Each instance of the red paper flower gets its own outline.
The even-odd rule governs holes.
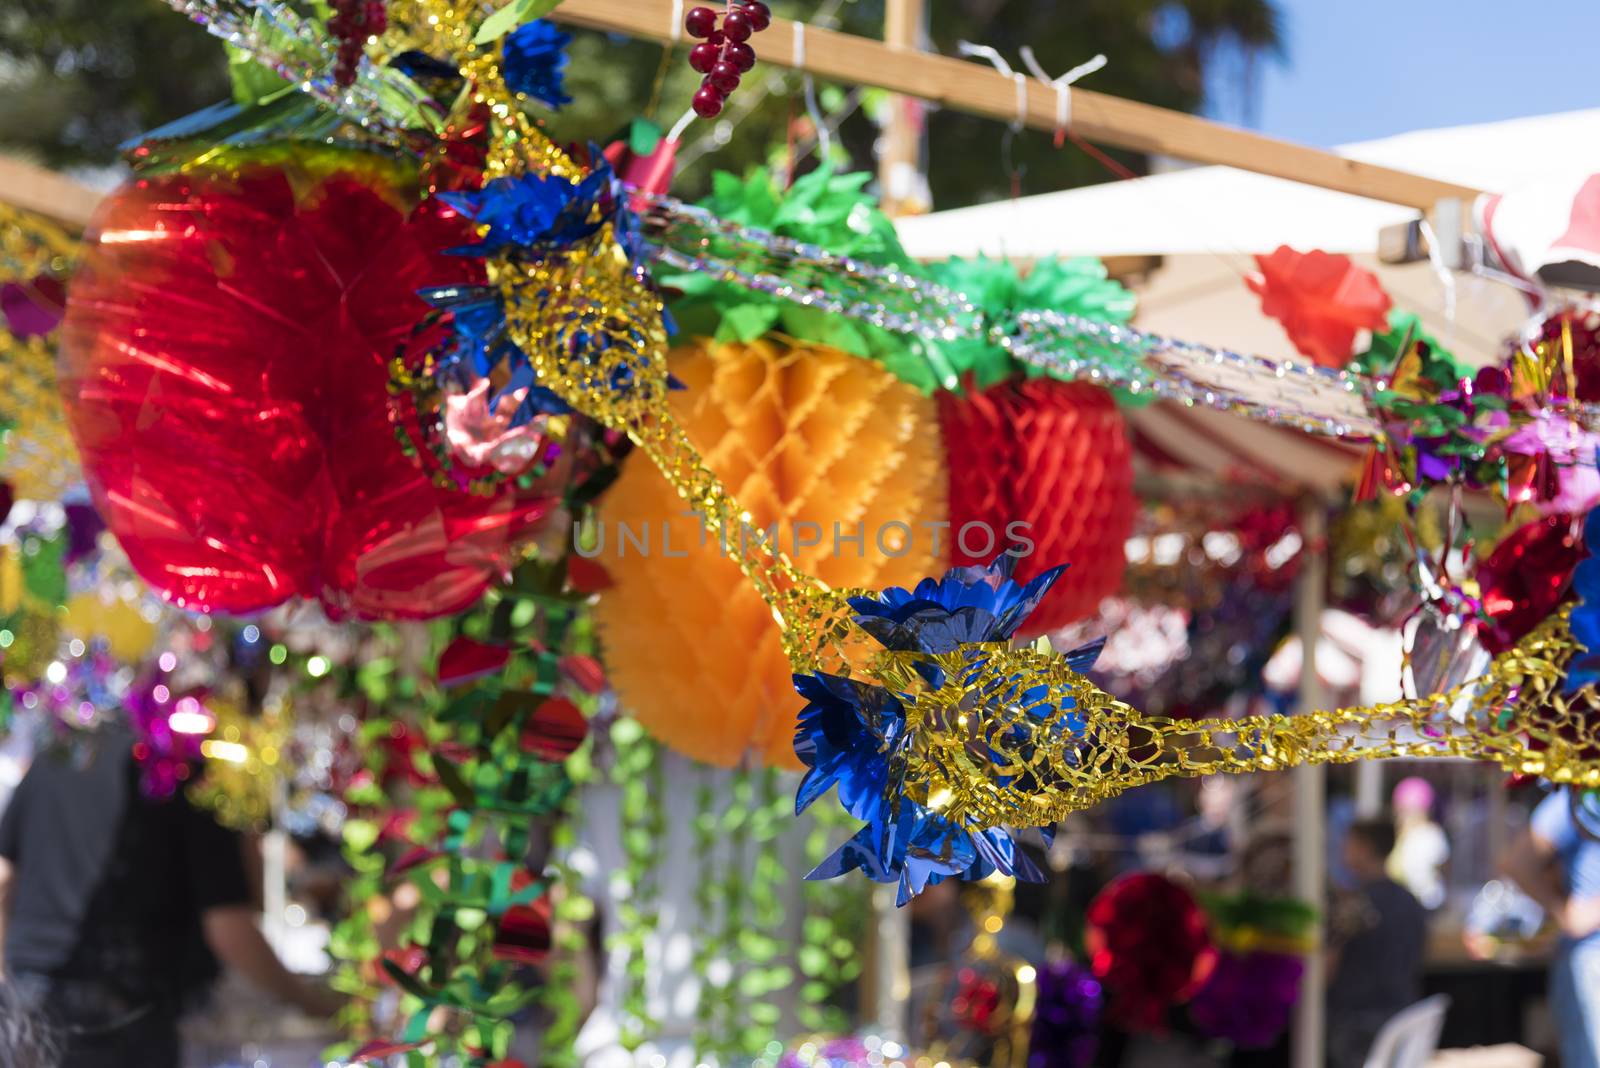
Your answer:
[[[1033,543],[1032,551],[1017,563],[1015,578],[1021,583],[1058,564],[1070,565],[1023,627],[1030,635],[1052,631],[1092,614],[1120,586],[1125,566],[1125,545],[1136,513],[1131,452],[1122,417],[1110,393],[1093,385],[1041,378],[1010,381],[964,395],[941,393],[940,416],[948,455],[950,528],[946,535],[953,565],[983,566],[1018,540],[1014,533]]]
[[[1383,331],[1392,302],[1374,274],[1358,267],[1347,257],[1316,250],[1306,254],[1281,245],[1272,255],[1255,257],[1261,274],[1246,283],[1262,300],[1262,311],[1281,323],[1298,351],[1321,366],[1343,368],[1351,358],[1358,330]]]
[[[1110,996],[1109,1017],[1121,1027],[1134,1032],[1163,1030],[1166,1010],[1189,999],[1203,985],[1216,960],[1205,917],[1190,892],[1164,876],[1147,873],[1123,877],[1105,888],[1092,902],[1087,913],[1085,943],[1093,970]]]

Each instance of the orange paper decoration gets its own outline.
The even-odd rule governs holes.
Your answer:
[[[1279,321],[1298,351],[1320,366],[1343,368],[1351,359],[1358,330],[1384,331],[1392,302],[1375,275],[1355,265],[1348,257],[1315,250],[1306,254],[1282,245],[1269,256],[1256,256],[1261,275],[1247,280],[1250,289],[1261,297],[1263,313]]]
[[[946,477],[936,404],[870,362],[827,347],[770,338],[743,345],[694,342],[670,353],[670,369],[688,388],[672,395],[673,410],[706,463],[751,514],[750,537],[776,526],[782,547],[798,565],[834,588],[904,586],[943,570],[949,534],[932,526],[946,520]],[[711,537],[702,544],[701,523],[647,458],[635,455],[600,504],[596,524],[585,532],[613,583],[600,594],[596,617],[611,680],[623,705],[655,738],[693,758],[723,767],[752,762],[792,769],[797,701],[773,613]]]

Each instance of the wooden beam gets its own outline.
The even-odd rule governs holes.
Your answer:
[[[76,230],[84,230],[101,198],[101,194],[73,180],[21,160],[0,156],[0,200],[11,206],[43,215]]]
[[[882,133],[882,146],[879,156],[879,182],[884,212],[892,218],[928,208],[928,204],[914,204],[912,200],[922,154],[922,105],[910,97],[895,94],[887,101],[887,116]],[[914,50],[918,48],[925,10],[925,0],[887,0],[885,11],[885,44],[891,50]]]
[[[1475,198],[1477,189],[1343,158],[1332,153],[1271,138],[1182,113],[1086,90],[1072,89],[1072,128],[1086,139],[1121,148],[1209,164],[1220,164],[1427,211],[1443,200]],[[1015,83],[986,66],[829,30],[805,28],[805,69],[821,78],[843,83],[872,86],[938,103],[951,109],[1007,121],[1018,118],[1019,93]],[[672,0],[565,0],[548,17],[568,24],[662,42],[675,40]],[[778,19],[753,41],[761,62],[794,68],[794,23]],[[1029,127],[1054,131],[1057,95],[1030,78],[1023,88],[1023,118]]]

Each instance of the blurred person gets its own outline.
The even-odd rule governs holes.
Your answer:
[[[1431,816],[1435,797],[1433,787],[1421,777],[1408,777],[1397,784],[1392,795],[1396,829],[1396,844],[1386,863],[1390,877],[1411,891],[1426,909],[1435,910],[1444,904],[1446,893],[1443,869],[1450,856],[1448,837]]]
[[[1420,999],[1427,912],[1410,892],[1387,875],[1385,864],[1395,845],[1395,830],[1389,822],[1363,819],[1352,824],[1344,839],[1343,860],[1357,887],[1330,910],[1327,964],[1328,1062],[1331,1068],[1361,1068],[1379,1030],[1392,1016]]]
[[[1551,965],[1550,996],[1559,1034],[1562,1068],[1600,1068],[1600,841],[1579,821],[1577,796],[1566,787],[1549,794],[1534,810],[1529,825],[1512,844],[1502,862],[1504,873],[1538,904],[1561,934]]]
[[[0,937],[4,940],[5,984],[46,1022],[62,1044],[61,1068],[176,1068],[180,1059],[178,1019],[183,1008],[216,977],[217,958],[266,992],[316,1015],[329,1015],[341,1004],[334,995],[304,982],[284,969],[258,929],[240,838],[189,803],[182,793],[160,802],[143,796],[129,733],[107,728],[69,759],[46,753],[34,761],[0,820]]]
[[[55,1037],[42,1020],[22,999],[14,988],[0,983],[0,1066],[7,1068],[59,1068],[61,1061]]]

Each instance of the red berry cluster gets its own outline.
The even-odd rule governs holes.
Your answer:
[[[690,36],[702,40],[691,49],[690,66],[705,77],[692,102],[694,112],[705,119],[720,114],[728,96],[740,85],[741,75],[755,67],[756,55],[748,41],[751,36],[766,29],[771,23],[770,8],[759,0],[730,0],[720,19],[713,9],[702,6],[691,9],[685,17],[685,27]]]
[[[386,0],[330,0],[334,12],[328,21],[328,31],[339,41],[335,75],[335,82],[341,86],[353,85],[368,37],[382,34],[387,28]]]

